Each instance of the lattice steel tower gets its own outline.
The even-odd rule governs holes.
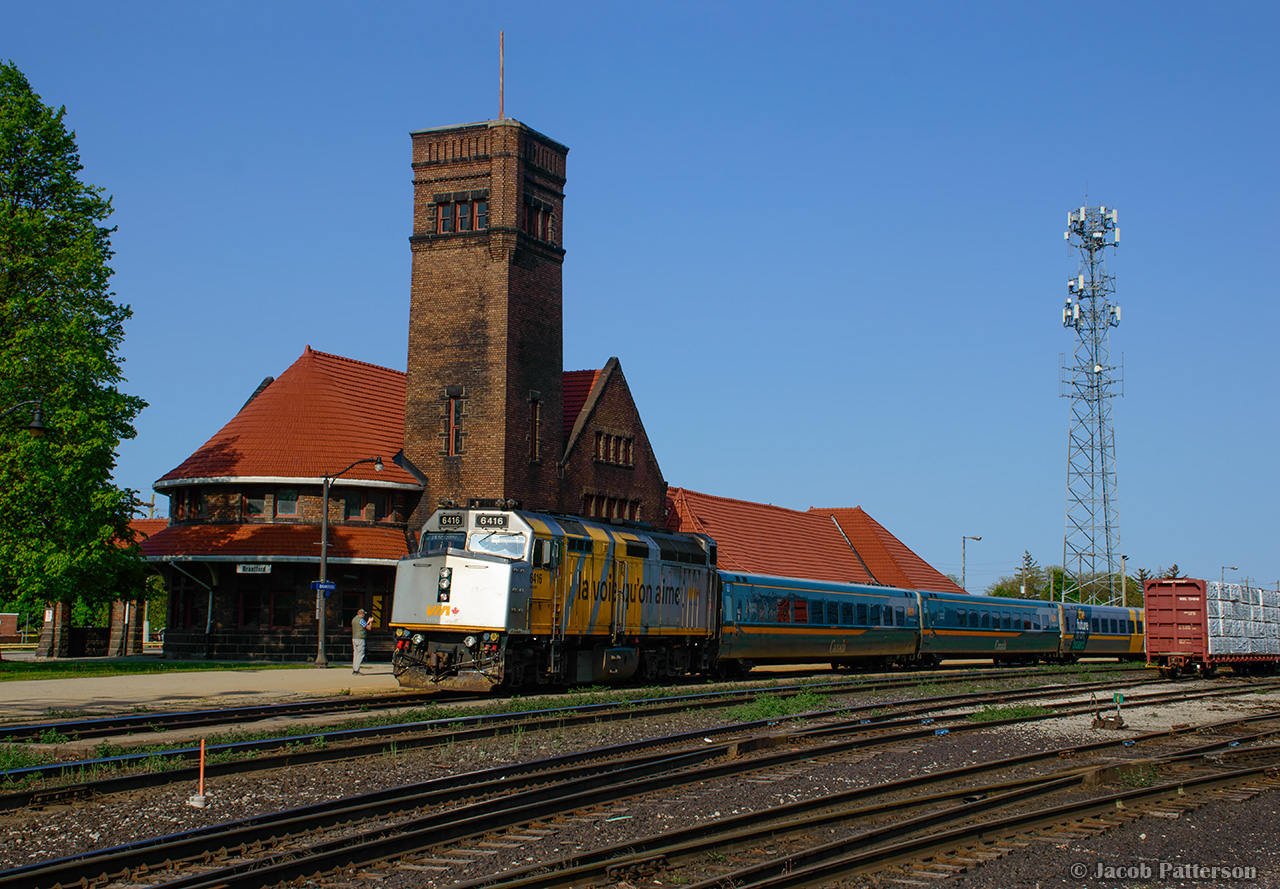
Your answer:
[[[1101,206],[1079,208],[1068,213],[1068,230],[1063,236],[1079,253],[1078,275],[1068,282],[1068,294],[1063,312],[1063,326],[1075,330],[1074,366],[1069,367],[1060,355],[1060,395],[1071,399],[1072,418],[1067,459],[1067,495],[1063,566],[1078,586],[1078,602],[1122,604],[1123,586],[1116,498],[1115,448],[1111,412],[1112,398],[1123,393],[1123,376],[1111,364],[1109,354],[1109,331],[1120,324],[1120,307],[1112,303],[1114,284],[1104,265],[1104,248],[1118,246],[1117,210]]]

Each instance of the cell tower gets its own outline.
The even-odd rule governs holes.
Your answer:
[[[1123,393],[1123,376],[1111,364],[1109,354],[1109,331],[1120,324],[1120,307],[1112,303],[1114,284],[1104,265],[1104,248],[1118,246],[1117,210],[1099,206],[1070,211],[1064,239],[1079,252],[1078,275],[1068,282],[1068,294],[1063,312],[1063,325],[1077,332],[1073,366],[1067,367],[1064,355],[1060,357],[1060,395],[1071,399],[1072,416],[1067,461],[1067,494],[1063,566],[1078,584],[1078,601],[1085,604],[1123,604],[1123,585],[1116,498],[1115,448],[1111,414],[1111,399]]]

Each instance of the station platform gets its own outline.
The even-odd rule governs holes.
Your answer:
[[[400,689],[388,663],[365,663],[360,674],[353,674],[349,663],[336,663],[324,669],[309,665],[264,668],[247,663],[243,668],[222,668],[211,670],[9,681],[0,682],[0,721],[18,723],[41,721],[53,715],[70,714],[104,715],[137,710],[190,710],[277,703],[296,700],[365,694],[385,694]],[[14,653],[6,651],[4,657],[9,660]]]

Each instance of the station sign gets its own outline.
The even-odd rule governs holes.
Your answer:
[[[236,574],[259,574],[261,575],[270,574],[272,570],[272,564],[252,563],[241,563],[236,565]]]

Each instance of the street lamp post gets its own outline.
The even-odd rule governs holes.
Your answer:
[[[965,549],[967,540],[971,539],[978,541],[982,540],[981,536],[962,536],[962,588],[967,592],[966,557]]]
[[[320,582],[317,588],[317,604],[318,640],[315,666],[323,668],[328,666],[325,651],[326,615],[325,598],[327,594],[327,571],[329,495],[331,483],[356,466],[365,463],[373,463],[375,471],[381,472],[384,464],[381,457],[369,457],[355,461],[341,471],[324,477],[322,495],[322,533],[320,563]]]
[[[1122,565],[1122,583],[1120,593],[1120,606],[1123,607],[1127,606],[1127,555],[1121,554],[1120,557]]]
[[[41,437],[47,428],[42,420],[42,409],[43,403],[42,399],[19,402],[0,414],[0,420],[12,414],[20,408],[35,405],[31,422],[26,428],[35,437]]]
[[[1239,570],[1238,566],[1221,566],[1220,577],[1220,584],[1225,584],[1225,570],[1231,570],[1235,571]]]

